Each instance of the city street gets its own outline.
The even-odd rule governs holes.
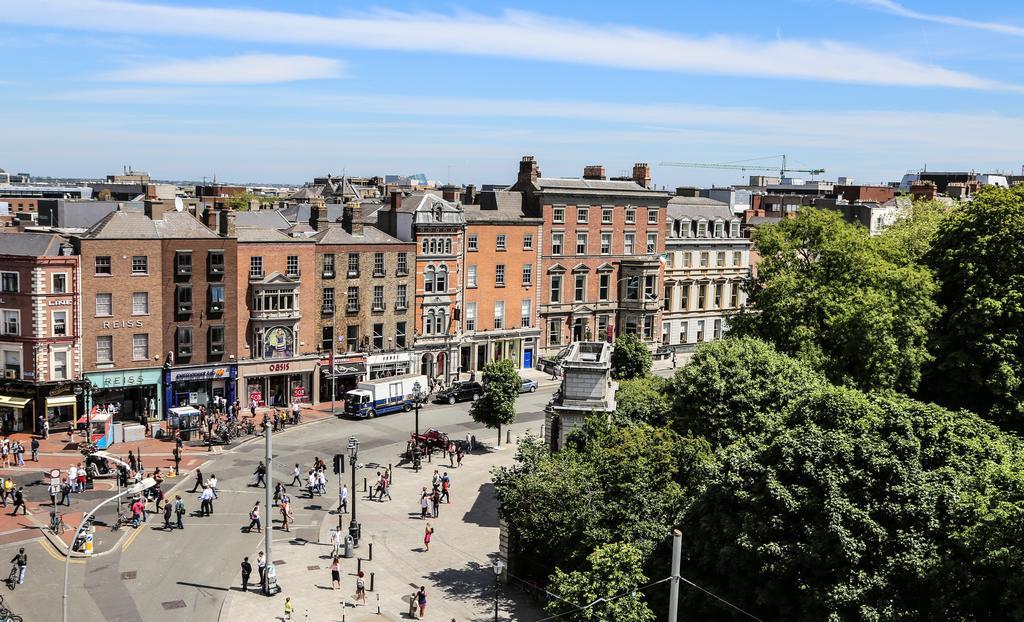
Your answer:
[[[187,620],[192,621],[218,621],[231,589],[238,589],[239,562],[246,555],[253,561],[264,540],[260,534],[243,532],[253,503],[264,498],[263,488],[249,487],[253,471],[265,452],[262,440],[253,440],[204,464],[204,475],[217,474],[220,494],[211,517],[186,517],[184,531],[165,532],[156,516],[144,527],[130,533],[115,550],[88,560],[72,559],[69,608],[75,621]],[[377,465],[395,464],[396,490],[413,477],[411,464],[397,466],[414,426],[414,413],[400,413],[371,420],[356,421],[333,418],[289,429],[274,436],[275,479],[289,481],[296,462],[306,471],[316,455],[330,463],[332,454],[344,453],[350,435],[360,439],[360,462],[366,465],[357,478],[361,490],[363,476],[372,480]],[[44,541],[26,543],[30,561],[27,582],[4,596],[9,607],[30,620],[60,620],[64,559]],[[290,535],[275,531],[273,559],[278,560],[290,542],[318,542],[324,524],[338,520],[330,511],[336,504],[337,477],[329,473],[328,495],[310,500],[290,486],[295,517]],[[436,427],[457,439],[464,439],[468,431],[489,447],[494,445],[498,434],[471,421],[468,402],[452,406],[431,404],[420,411],[420,430]],[[554,389],[554,382],[543,382],[538,392],[519,396],[517,423],[511,427],[514,436],[530,429],[539,432],[544,408]],[[498,548],[497,529],[492,542],[459,542],[468,555],[484,559]],[[373,510],[394,512],[403,519],[415,509],[416,499],[396,500]],[[181,494],[190,513],[199,509],[196,495],[181,493],[194,485],[189,472],[171,492]],[[512,452],[478,452],[465,456],[464,467],[497,457],[510,461]],[[285,595],[266,600],[266,615],[280,615]],[[360,514],[365,542],[374,536],[374,526],[369,514]],[[419,477],[427,483],[433,466],[425,461]],[[14,544],[0,549],[8,560],[18,550]],[[345,594],[351,592],[352,578],[345,576]],[[424,573],[445,571],[445,567],[419,569]],[[380,595],[397,603],[402,594]],[[461,494],[476,494],[478,490],[456,488]],[[409,577],[410,581],[426,580],[418,574]],[[435,606],[440,594],[433,592]]]

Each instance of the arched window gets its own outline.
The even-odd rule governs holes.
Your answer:
[[[434,286],[435,272],[434,267],[429,265],[425,268],[424,279],[424,288],[426,292],[432,292]]]
[[[424,238],[422,242],[422,252],[424,255],[428,254],[428,239]]]
[[[436,275],[435,290],[437,292],[446,292],[448,288],[447,287],[448,271],[446,266],[439,267]]]
[[[432,309],[427,311],[424,315],[424,335],[432,335],[434,331],[434,312]]]
[[[445,254],[451,254],[452,248],[451,239],[449,238],[447,239],[446,239],[444,244],[445,250],[444,249]]]
[[[436,328],[437,334],[443,334],[447,333],[448,319],[447,310],[442,309],[438,311],[436,322]]]
[[[437,254],[438,250],[437,245],[437,240],[431,237],[430,241],[430,245],[429,250],[430,254]]]

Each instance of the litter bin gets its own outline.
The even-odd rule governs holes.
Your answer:
[[[352,558],[354,555],[354,543],[353,539],[351,535],[347,535],[345,541],[343,553],[343,558]]]

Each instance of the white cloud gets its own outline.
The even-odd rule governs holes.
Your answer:
[[[102,79],[119,82],[186,84],[264,84],[341,77],[344,72],[344,64],[338,60],[313,56],[258,54],[247,54],[231,57],[164,61],[117,70],[103,75]]]
[[[387,12],[358,17],[332,18],[306,14],[244,9],[182,7],[111,0],[0,0],[0,22],[55,28],[270,43],[459,54],[581,64],[624,69],[908,86],[1019,90],[1016,86],[831,40],[760,40],[738,35],[712,35],[703,37],[609,24],[591,24],[508,10],[497,17],[463,13],[454,14]]]
[[[1014,36],[1024,36],[1024,27],[999,22],[981,21],[946,15],[915,11],[891,0],[847,0],[848,2],[910,19],[981,30]]]

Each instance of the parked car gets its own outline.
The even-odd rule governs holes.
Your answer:
[[[539,385],[537,381],[521,377],[520,378],[521,385],[520,389],[520,393],[534,392],[538,389]]]
[[[471,400],[475,401],[481,397],[484,393],[483,387],[479,382],[471,381],[455,382],[451,387],[438,392],[435,401],[443,403],[454,404],[458,402]]]

